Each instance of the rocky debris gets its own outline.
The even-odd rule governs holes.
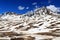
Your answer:
[[[27,14],[18,15],[12,12],[7,12],[4,16],[3,14],[0,18],[0,37],[6,37],[7,36],[11,38],[11,40],[19,40],[17,39],[24,40],[55,40],[54,37],[57,37],[55,38],[60,37],[60,17],[59,16],[60,14],[55,13],[49,9],[48,9],[45,7],[41,8],[39,8],[33,11],[26,13]],[[18,37],[20,38],[15,39],[16,37],[15,36],[19,37],[17,36],[23,36],[22,38]],[[26,35],[30,35],[27,37],[24,35]],[[58,38],[57,40],[59,40]],[[40,37],[40,35],[41,35],[41,36]],[[46,36],[46,37],[45,38],[45,36]],[[27,38],[24,38],[25,37]]]

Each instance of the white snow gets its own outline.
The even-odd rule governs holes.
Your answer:
[[[57,12],[58,9],[56,9],[58,8],[53,5],[50,5],[46,7],[54,12]]]
[[[34,11],[34,12],[36,12],[36,13],[34,13],[34,15],[32,15],[31,17],[27,16],[26,14],[23,14],[23,15],[16,15],[15,13],[14,15],[9,15],[7,14],[7,15],[3,15],[3,16],[1,16],[1,20],[0,20],[0,32],[1,30],[5,30],[5,32],[9,31],[9,32],[11,31],[16,33],[19,34],[22,33],[22,34],[36,34],[36,33],[46,33],[47,31],[48,33],[52,33],[52,31],[58,30],[57,29],[60,29],[60,24],[56,24],[56,23],[60,23],[60,18],[58,18],[58,15],[57,16],[52,16],[55,15],[54,12],[57,10],[57,8],[55,8],[55,6],[51,5],[50,6],[47,6],[47,8],[51,9],[51,10],[53,10],[54,12],[51,12],[52,14],[50,15],[48,13],[45,12],[49,9],[46,10],[46,9],[44,10],[41,8],[41,9],[38,9]],[[40,39],[43,39],[43,37],[37,37],[35,36],[36,39],[35,40],[40,40]],[[27,12],[32,14],[33,13],[33,11],[32,12]],[[37,10],[39,10],[37,11]],[[45,11],[43,12],[43,11]],[[39,13],[37,14],[37,13]],[[42,11],[41,10],[42,10]],[[50,11],[50,10],[49,10]],[[30,15],[30,14],[29,14]],[[52,15],[53,14],[53,15]],[[52,28],[51,27],[52,27]],[[45,37],[44,38],[45,38]],[[47,37],[46,38],[47,38]]]

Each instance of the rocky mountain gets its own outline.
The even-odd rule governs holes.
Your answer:
[[[49,9],[45,7],[41,7],[43,8],[38,8],[33,11],[27,12],[26,14],[18,15],[13,12],[8,12],[1,16],[0,17],[0,37],[4,37],[3,38],[5,37],[10,38],[19,38],[21,40],[59,40],[60,38],[60,13],[59,15],[56,11],[56,13]],[[19,39],[14,39],[17,40]]]

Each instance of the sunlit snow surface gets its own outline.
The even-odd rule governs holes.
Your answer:
[[[3,37],[12,38],[17,38],[22,36],[23,39],[27,40],[31,39],[29,40],[60,40],[60,14],[58,14],[54,12],[49,9],[48,9],[45,7],[41,8],[36,9],[34,12],[29,12],[29,15],[28,13],[21,15],[14,14],[10,14],[2,15],[0,18],[0,38]],[[16,37],[16,36],[17,36],[18,37]]]

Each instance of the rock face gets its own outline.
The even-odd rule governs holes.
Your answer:
[[[12,12],[7,12],[6,14],[1,16],[0,19],[0,37],[8,37],[12,39],[10,40],[60,40],[60,16],[59,18],[60,14],[55,13],[49,9],[48,9],[45,7],[41,8],[38,8],[33,11],[34,12],[29,12],[25,14],[19,15],[16,14]]]

